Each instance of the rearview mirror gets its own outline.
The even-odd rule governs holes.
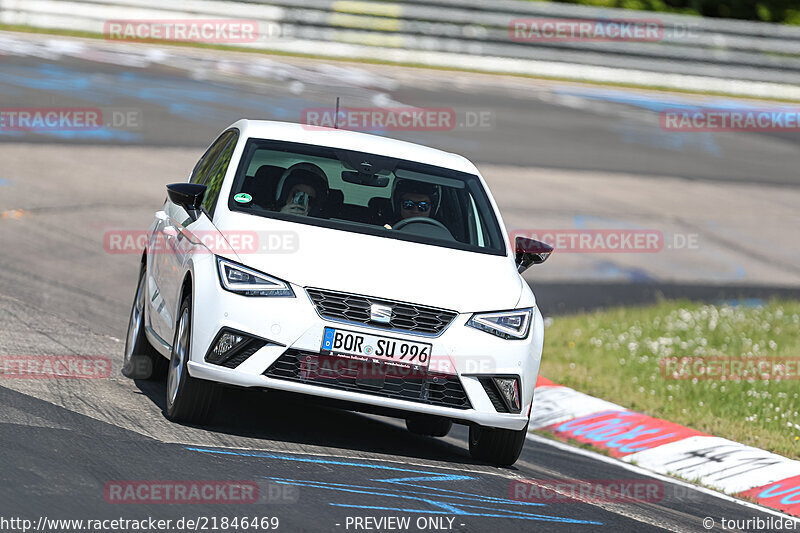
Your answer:
[[[207,188],[205,185],[190,183],[176,183],[167,185],[167,190],[170,201],[182,207],[195,219],[197,218],[196,212],[200,210],[205,194]]]
[[[389,176],[380,176],[376,174],[371,174],[355,171],[343,171],[340,176],[344,182],[351,183],[373,187],[384,187],[388,186],[390,180]]]
[[[519,274],[528,269],[531,265],[540,264],[547,260],[554,248],[548,244],[535,240],[523,237],[516,237],[515,244],[515,258]]]

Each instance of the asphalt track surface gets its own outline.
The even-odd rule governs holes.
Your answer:
[[[739,161],[722,161],[694,147],[679,155],[608,135],[600,115],[575,110],[588,102],[555,95],[560,89],[492,83],[483,77],[447,83],[433,75],[396,70],[393,85],[382,80],[383,67],[368,71],[374,78],[305,61],[290,64],[303,69],[302,89],[291,76],[254,80],[154,66],[139,68],[108,61],[11,55],[0,58],[0,106],[90,105],[139,110],[143,126],[102,136],[8,135],[0,150],[0,336],[0,355],[91,355],[111,357],[112,371],[108,379],[84,380],[3,379],[0,383],[0,513],[3,517],[100,519],[117,518],[279,517],[282,531],[354,531],[347,517],[410,517],[414,532],[418,518],[443,518],[456,531],[703,531],[702,518],[748,519],[768,514],[710,494],[666,482],[662,497],[646,503],[584,501],[535,505],[510,498],[513,480],[627,480],[644,478],[620,465],[539,441],[529,441],[515,467],[500,469],[469,459],[465,428],[457,426],[446,439],[414,437],[396,420],[342,411],[263,391],[227,390],[217,415],[206,428],[176,425],[164,419],[164,383],[128,381],[119,374],[125,328],[136,275],[136,255],[107,254],[101,243],[106,228],[144,228],[163,197],[163,184],[185,178],[193,162],[221,126],[243,115],[292,120],[302,107],[325,104],[334,93],[358,103],[389,99],[416,104],[493,110],[494,128],[478,142],[468,131],[436,136],[418,133],[397,135],[462,153],[495,170],[507,165],[631,174],[656,186],[663,174],[728,188],[739,186],[778,187],[790,203],[795,185],[796,140],[779,135],[721,137]],[[220,480],[256,482],[262,491],[259,503],[200,505],[110,504],[103,498],[106,483],[129,480]],[[570,286],[576,302],[586,293],[600,305],[620,303],[632,284],[619,282],[610,292],[590,279],[566,282],[551,295],[554,309]],[[792,283],[771,288],[765,272],[751,285],[697,285],[707,299],[744,295],[792,294]],[[680,281],[645,284],[650,295],[674,285],[680,296],[692,292]]]
[[[800,296],[800,252],[794,230],[798,224],[797,134],[777,132],[693,133],[664,131],[659,124],[659,112],[677,107],[708,106],[792,109],[783,104],[746,102],[720,97],[701,97],[435,71],[340,63],[94,41],[66,40],[6,33],[0,36],[3,69],[0,73],[0,107],[90,106],[102,109],[105,122],[132,111],[135,121],[101,130],[28,132],[0,131],[3,144],[26,143],[187,149],[179,155],[182,165],[149,168],[165,182],[184,180],[202,150],[226,124],[242,117],[300,121],[305,109],[332,108],[338,95],[344,107],[415,107],[455,110],[457,125],[450,131],[391,131],[389,135],[464,154],[480,165],[498,199],[509,229],[612,228],[655,229],[663,233],[667,248],[677,237],[699,236],[698,250],[673,249],[657,254],[562,254],[559,260],[527,273],[546,312],[553,314],[610,305],[648,303],[663,295],[710,301]],[[9,160],[0,173],[0,183],[20,186],[33,176],[51,172],[46,164],[20,168],[24,176],[13,182],[9,166],[23,164],[22,157],[49,157],[26,154]],[[103,157],[90,163],[107,167],[106,181],[136,179]],[[139,227],[149,225],[150,206],[143,218],[128,217]],[[5,209],[24,208],[20,203],[4,202]],[[73,159],[93,158],[74,151]]]

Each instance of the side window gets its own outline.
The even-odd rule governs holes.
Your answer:
[[[227,143],[222,149],[219,156],[208,174],[206,182],[207,188],[205,197],[203,203],[203,207],[207,210],[210,215],[213,215],[217,200],[238,139],[238,133],[231,130]]]
[[[232,131],[226,131],[209,147],[203,157],[199,160],[194,169],[190,181],[191,183],[206,184],[209,172],[212,166],[216,161],[226,144],[235,133]]]

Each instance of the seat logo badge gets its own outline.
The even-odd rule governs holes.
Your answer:
[[[370,305],[370,317],[371,321],[375,322],[388,324],[391,320],[392,312],[392,307],[390,306],[375,304]]]

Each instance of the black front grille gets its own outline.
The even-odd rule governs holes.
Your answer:
[[[430,307],[358,295],[318,289],[307,289],[308,294],[320,315],[325,318],[365,324],[370,326],[418,334],[439,335],[453,320],[457,316],[456,312]],[[387,324],[371,321],[370,306],[376,304],[392,307],[391,321]]]
[[[289,349],[270,366],[264,373],[268,377],[306,383],[326,387],[459,409],[470,409],[471,405],[458,377],[453,375],[430,373],[424,370],[385,364],[377,360],[360,360]]]

